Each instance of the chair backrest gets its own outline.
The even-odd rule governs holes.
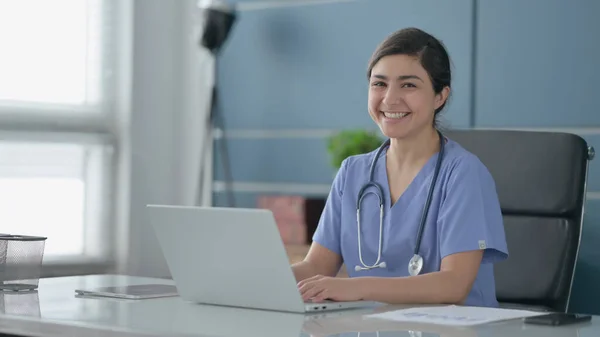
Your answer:
[[[565,133],[497,130],[450,130],[446,135],[480,158],[494,177],[502,209],[509,253],[509,259],[494,266],[498,301],[502,302],[567,312],[581,237],[588,167],[591,157],[586,141],[577,135]]]

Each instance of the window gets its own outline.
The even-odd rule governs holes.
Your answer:
[[[0,147],[0,222],[4,232],[47,237],[45,253],[52,257],[87,255],[98,255],[86,245],[86,231],[92,226],[84,226],[98,221],[86,217],[93,214],[98,216],[96,211],[107,206],[102,199],[102,186],[94,182],[95,178],[102,181],[107,172],[102,172],[102,163],[107,163],[109,158],[102,158],[105,146],[90,144],[30,142],[1,142]]]
[[[111,201],[113,153],[118,135],[114,134],[115,115],[113,99],[115,64],[114,46],[118,35],[115,25],[118,0],[0,0],[0,93],[0,142],[0,233],[46,236],[45,261],[55,262],[95,260],[109,261],[111,249]]]
[[[20,104],[40,107],[44,104],[80,106],[97,104],[101,100],[102,49],[103,0],[55,0],[51,1],[39,0],[0,0],[0,39],[3,51],[0,66],[0,100],[10,104]]]

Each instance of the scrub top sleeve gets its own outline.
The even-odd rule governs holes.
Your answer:
[[[493,178],[485,166],[474,155],[460,158],[450,173],[446,186],[445,197],[441,204],[438,219],[439,237],[441,258],[456,253],[477,250],[484,250],[483,263],[492,263],[507,259],[508,253],[501,210]]]
[[[334,180],[327,199],[318,224],[312,239],[315,242],[341,256],[340,240],[341,234],[340,235],[342,204],[342,200],[343,188],[346,174],[347,160],[344,160],[339,169]]]

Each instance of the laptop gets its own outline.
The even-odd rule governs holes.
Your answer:
[[[378,302],[360,301],[312,303],[303,301],[298,289],[279,231],[271,211],[264,209],[206,207],[156,205],[147,205],[148,220],[153,228],[180,297],[185,300],[196,303],[301,313],[337,310],[371,306]]]

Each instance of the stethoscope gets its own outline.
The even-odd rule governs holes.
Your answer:
[[[371,163],[368,182],[361,188],[358,194],[357,209],[358,245],[359,260],[362,266],[356,265],[355,268],[356,271],[367,270],[378,268],[386,268],[386,261],[381,261],[383,228],[384,203],[383,192],[383,188],[377,183],[373,179],[376,162],[382,151],[390,144],[389,138],[381,145]],[[363,197],[370,193],[375,194],[379,200],[380,215],[379,216],[379,243],[377,259],[373,265],[367,265],[363,262],[361,247],[360,207]],[[440,142],[440,151],[438,156],[432,181],[428,193],[426,202],[423,209],[417,236],[417,240],[413,256],[410,260],[408,266],[408,271],[411,276],[417,275],[421,272],[423,265],[423,258],[419,253],[423,232],[431,202],[433,192],[435,187],[441,164],[444,151],[445,140],[442,134],[438,131]],[[370,187],[375,187],[376,192],[365,190]]]

